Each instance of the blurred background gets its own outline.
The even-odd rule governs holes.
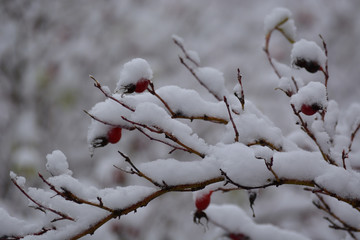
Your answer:
[[[149,62],[154,72],[155,87],[172,84],[206,93],[179,62],[178,56],[181,52],[171,40],[172,33],[184,38],[186,47],[199,53],[202,66],[215,67],[224,73],[228,89],[232,90],[236,82],[236,69],[241,68],[246,98],[252,101],[282,129],[285,135],[295,128],[287,98],[282,92],[273,90],[277,87],[277,79],[269,65],[262,49],[264,42],[263,20],[274,7],[286,7],[292,12],[297,28],[297,39],[304,38],[315,41],[321,46],[319,34],[323,36],[328,46],[330,79],[329,84],[329,97],[338,101],[340,109],[344,109],[352,102],[360,102],[360,53],[358,45],[360,38],[360,0],[308,0],[300,1],[270,0],[266,1],[236,0],[217,1],[213,0],[157,0],[153,1],[131,0],[115,1],[77,0],[50,1],[42,0],[1,0],[0,7],[0,205],[12,215],[23,218],[42,217],[33,210],[26,207],[28,200],[10,183],[9,174],[10,170],[27,177],[28,186],[42,186],[36,172],[45,173],[46,154],[58,148],[65,153],[75,177],[99,187],[109,187],[143,182],[136,178],[125,175],[112,167],[122,158],[117,153],[118,149],[131,156],[135,163],[168,157],[169,149],[159,144],[151,143],[135,132],[126,132],[118,145],[96,150],[94,157],[90,157],[86,137],[90,118],[83,112],[105,98],[94,86],[88,75],[92,74],[104,85],[114,89],[123,63],[140,56]],[[191,194],[177,194],[173,193],[159,199],[137,213],[103,227],[93,236],[87,239],[96,239],[105,236],[110,239],[216,239],[222,232],[211,227],[205,234],[204,229],[193,224],[191,213],[194,208]],[[282,211],[259,201],[255,206],[258,222],[273,222],[283,227],[300,231],[314,239],[332,239],[333,232],[317,232],[316,228],[323,225],[320,215],[316,217],[310,200],[291,205],[293,188],[278,194],[264,192],[263,196],[283,204]],[[289,64],[291,45],[275,33],[271,42],[270,52],[280,62]],[[246,192],[214,195],[214,202],[231,202],[242,206],[250,213]],[[208,131],[210,124],[192,125],[201,136],[210,141],[218,130]],[[304,74],[304,81],[321,80],[322,74]],[[298,221],[288,222],[295,217]]]

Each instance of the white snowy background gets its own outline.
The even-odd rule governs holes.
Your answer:
[[[151,66],[156,87],[171,85],[197,90],[205,96],[209,96],[178,61],[180,51],[172,41],[172,35],[176,34],[184,39],[186,48],[198,51],[203,66],[211,66],[223,72],[227,88],[230,92],[237,82],[236,69],[241,68],[246,98],[250,100],[282,130],[284,135],[297,128],[288,103],[289,99],[280,91],[273,90],[278,86],[278,80],[271,68],[262,49],[264,44],[264,18],[275,7],[286,7],[292,12],[297,30],[296,39],[304,38],[322,44],[318,34],[322,34],[328,45],[330,78],[328,87],[330,99],[338,101],[340,111],[348,107],[351,102],[359,102],[360,90],[360,54],[357,46],[360,39],[360,2],[356,0],[332,1],[249,1],[166,1],[71,1],[12,0],[2,2],[0,6],[0,133],[0,207],[6,209],[10,215],[23,219],[40,219],[43,214],[27,207],[28,201],[10,182],[9,171],[27,177],[27,186],[42,186],[36,172],[46,173],[47,154],[58,148],[65,154],[74,176],[82,181],[98,188],[130,185],[136,183],[147,185],[144,181],[132,176],[125,175],[114,168],[113,164],[121,165],[122,158],[117,152],[118,148],[128,155],[138,164],[159,158],[173,157],[187,161],[183,154],[166,155],[169,149],[160,144],[151,142],[138,133],[125,131],[119,144],[96,150],[92,159],[88,150],[87,135],[90,118],[83,112],[104,99],[88,76],[92,74],[105,85],[115,89],[123,64],[137,57],[146,59]],[[192,222],[193,201],[191,193],[170,193],[154,201],[136,213],[111,222],[86,239],[118,239],[114,233],[119,231],[124,239],[213,239],[223,233],[210,223],[207,231]],[[259,223],[272,223],[286,229],[295,230],[313,239],[339,239],[338,232],[328,229],[322,216],[312,204],[310,195],[293,187],[280,187],[262,191],[254,206],[256,216],[253,220]],[[246,192],[217,193],[213,194],[212,202],[219,204],[230,203],[241,206],[248,215],[252,215]],[[278,61],[289,64],[291,45],[275,33],[271,42],[270,51]],[[197,133],[209,143],[215,143],[217,134],[223,130],[215,128],[211,132],[211,123],[194,124]],[[311,75],[303,71],[305,84],[311,80],[323,79],[321,74]],[[218,206],[210,206],[209,216],[216,213]],[[69,172],[63,161],[62,172]]]

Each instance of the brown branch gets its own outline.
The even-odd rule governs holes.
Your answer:
[[[160,184],[151,178],[146,175],[137,168],[132,162],[130,158],[120,151],[118,151],[118,152],[132,168],[130,172],[131,174],[135,174],[140,177],[144,178],[150,182],[154,185],[161,188],[164,188],[164,186]]]
[[[236,95],[238,94],[236,92],[235,95],[239,100],[242,106],[242,110],[244,110],[245,102],[245,98],[243,89],[242,80],[242,76],[240,72],[240,70],[238,67],[237,72],[237,79],[239,83],[241,89],[240,92],[240,96]]]
[[[206,157],[205,156],[205,154],[201,153],[198,151],[186,145],[179,140],[178,141],[177,137],[170,133],[165,131],[159,127],[152,128],[144,124],[138,123],[130,120],[125,117],[121,117],[126,121],[127,121],[132,124],[145,128],[152,132],[159,134],[164,134],[166,138],[170,139],[171,140],[187,150],[187,152],[195,154],[202,158]]]
[[[166,101],[161,98],[156,92],[154,86],[154,85],[151,81],[150,84],[150,89],[148,89],[149,92],[160,100],[168,111],[169,111],[170,114],[173,115],[175,114],[169,106]]]
[[[227,124],[228,122],[228,120],[221,118],[206,115],[200,116],[186,116],[180,113],[175,113],[175,115],[171,116],[172,118],[177,119],[177,118],[184,119],[189,119],[190,121],[197,120],[202,120],[211,122],[219,124]]]
[[[192,62],[196,67],[199,67],[199,65],[193,58],[189,56],[188,52],[185,48],[183,44],[180,42],[176,40],[178,39],[173,38],[174,43],[181,49],[185,56],[185,58]]]
[[[178,185],[172,186],[167,186],[167,188],[162,189],[153,193],[149,195],[143,199],[123,209],[112,210],[114,211],[105,217],[101,219],[97,222],[93,224],[83,231],[72,237],[71,240],[75,240],[85,236],[85,235],[92,234],[100,227],[107,222],[113,219],[137,210],[138,208],[146,206],[150,202],[154,199],[161,196],[166,193],[171,192],[181,192],[185,191],[190,192],[198,190],[203,188],[208,185],[218,182],[224,181],[224,178],[220,176],[220,177],[213,178],[202,182],[198,182],[187,184]]]
[[[106,121],[102,120],[88,112],[89,111],[83,110],[86,114],[96,121],[97,121],[105,125],[107,125],[115,127],[120,127],[124,129],[130,130],[130,131],[135,129],[135,127],[128,127],[130,126],[116,124],[110,123]]]
[[[66,219],[71,221],[75,221],[76,220],[66,214],[63,213],[53,209],[49,207],[47,207],[39,203],[29,195],[25,192],[25,190],[21,188],[13,177],[11,180],[18,189],[32,202],[37,205],[39,209],[44,210],[50,211],[51,212],[61,217],[62,218],[58,220]]]
[[[324,218],[327,220],[333,225],[331,227],[338,230],[342,230],[346,231],[351,235],[353,239],[358,239],[354,236],[353,232],[360,232],[360,229],[349,225],[332,211],[330,207],[326,202],[324,198],[317,193],[315,193],[320,202],[321,203],[317,203],[313,201],[313,204],[319,209],[325,212],[342,224],[343,228],[339,226],[328,218]]]
[[[239,138],[239,133],[235,124],[233,120],[229,105],[227,101],[227,99],[225,95],[224,98],[223,98],[228,112],[229,116],[231,122],[235,133],[235,137],[234,141],[237,142],[238,142]]]
[[[139,127],[135,127],[135,128],[151,140],[159,142],[169,146],[173,148],[174,149],[170,152],[172,152],[176,150],[180,150],[188,152],[189,151],[185,148],[179,147],[171,144],[165,141],[158,139],[155,138],[146,133],[144,130]]]
[[[103,205],[102,201],[98,201],[100,202],[99,204],[88,201],[84,199],[80,198],[74,194],[70,191],[64,188],[61,188],[62,191],[57,190],[55,186],[50,183],[39,173],[38,174],[40,178],[41,178],[43,182],[49,186],[51,190],[55,192],[58,195],[62,197],[66,200],[74,202],[78,204],[84,204],[100,208],[107,211],[111,212],[114,211],[110,208]]]
[[[133,112],[136,110],[132,108],[126,104],[117,99],[111,95],[110,95],[105,91],[103,89],[100,83],[91,75],[89,76],[93,81],[94,79],[94,86],[100,90],[107,98],[109,98],[118,103],[129,110]]]
[[[282,146],[274,146],[276,145],[270,142],[265,139],[259,139],[255,141],[247,144],[247,146],[251,146],[256,145],[265,146],[271,149],[271,150],[275,150],[279,152],[282,152],[283,151]]]
[[[288,37],[283,30],[283,29],[280,28],[280,26],[287,22],[290,19],[286,17],[285,19],[280,22],[272,29],[266,34],[265,39],[265,46],[263,50],[264,50],[267,56],[267,58],[272,68],[280,80],[281,76],[281,75],[278,70],[273,63],[272,59],[270,55],[269,49],[270,39],[272,34],[274,30],[278,30],[290,43],[294,43],[294,40]]]
[[[319,69],[323,72],[325,79],[325,85],[324,83],[326,90],[326,95],[328,99],[328,95],[327,86],[329,77],[328,64],[328,52],[327,45],[324,39],[320,33],[319,36],[321,38],[323,45],[324,50],[325,52],[326,60],[325,65],[325,69],[322,69],[322,67]]]
[[[211,116],[203,115],[205,116],[185,116],[180,113],[176,112],[175,112],[171,109],[169,105],[161,96],[157,94],[154,88],[154,86],[152,82],[150,82],[150,89],[148,89],[149,92],[160,100],[163,104],[170,114],[172,118],[179,118],[192,120],[196,119],[213,122],[216,123],[227,124],[228,122],[228,121],[224,119]]]
[[[305,122],[301,116],[299,111],[297,111],[293,103],[291,106],[295,115],[297,116],[300,122],[301,128],[314,142],[317,146],[323,157],[325,161],[333,165],[338,166],[334,160],[332,160],[330,156],[324,152],[317,140],[315,136],[308,127],[306,122]]]

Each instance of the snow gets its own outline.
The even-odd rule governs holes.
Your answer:
[[[280,178],[294,179],[306,181],[312,181],[316,177],[322,174],[327,168],[328,164],[324,160],[319,152],[309,152],[302,150],[286,152],[275,152],[273,158],[274,158],[273,165],[273,169]]]
[[[228,176],[231,179],[235,182],[240,184],[244,186],[249,186],[254,187],[261,186],[267,184],[269,180],[273,179],[273,175],[269,172],[263,159],[258,159],[256,158],[253,150],[249,148],[245,145],[241,143],[234,143],[226,145],[219,144],[214,150],[214,155],[220,163],[220,167]]]
[[[199,66],[200,63],[200,58],[199,54],[195,51],[193,50],[187,50],[187,53],[191,59],[195,61]]]
[[[124,64],[124,66],[120,74],[120,78],[117,84],[115,92],[116,91],[118,91],[124,87],[130,84],[136,84],[136,82],[142,78],[144,78],[150,80],[153,78],[153,72],[149,65],[147,61],[141,58],[136,58]]]
[[[305,39],[301,39],[294,44],[291,53],[291,61],[293,66],[294,64],[297,60],[302,59],[306,60],[308,62],[314,62],[316,63],[324,69],[325,69],[325,66],[327,58],[324,52],[315,42],[306,40]]]
[[[57,175],[65,174],[72,175],[72,171],[70,170],[69,169],[69,165],[67,161],[67,159],[63,152],[62,152],[59,150],[54,150],[52,153],[47,155],[46,157],[47,161],[46,166],[47,171],[56,176]]]
[[[224,96],[228,96],[229,94],[226,88],[225,87],[225,80],[222,72],[214,68],[208,67],[202,67],[195,69],[195,72],[201,81],[209,90],[209,91],[217,96],[218,99],[222,100]]]
[[[264,22],[264,29],[266,34],[267,34],[271,31],[277,27],[282,30],[283,30],[284,34],[293,40],[295,39],[296,29],[294,21],[292,18],[292,14],[291,13],[288,9],[279,7],[272,10],[271,13],[266,16]],[[285,22],[280,25],[278,25],[282,22]]]
[[[1,208],[0,209],[0,236],[10,236],[25,235],[34,232],[39,229],[37,228],[35,224],[27,221],[18,219],[9,215],[9,214],[5,209]]]
[[[139,170],[160,184],[164,182],[169,186],[172,186],[182,184],[199,183],[209,179],[218,177],[220,173],[218,165],[214,160],[215,159],[209,157],[204,159],[200,161],[184,162],[179,161],[175,159],[160,159],[147,163],[143,163],[139,166]]]
[[[346,125],[350,127],[349,131],[352,133],[353,132],[354,132],[359,125],[360,123],[360,104],[358,103],[352,103],[346,111],[345,113],[344,120],[346,121]]]
[[[338,196],[351,199],[360,199],[360,194],[358,190],[360,182],[360,173],[350,170],[346,170],[340,167],[332,167],[327,169],[325,173],[315,178],[315,182],[322,187],[327,189],[328,191],[336,193]]]
[[[318,82],[310,82],[305,86],[299,89],[298,93],[294,94],[291,98],[291,103],[295,105],[296,110],[300,110],[303,104],[307,105],[311,105],[316,104],[323,108],[325,108],[327,105],[326,89],[324,85],[322,83]]]
[[[184,44],[184,39],[179,36],[175,34],[174,34],[171,36],[173,40],[179,42],[180,44]]]
[[[173,112],[180,113],[185,116],[191,117],[192,116],[211,116],[220,118],[224,119],[228,119],[228,115],[224,102],[210,102],[205,100],[201,97],[199,93],[194,90],[190,89],[184,89],[177,86],[165,86],[158,89],[157,92],[169,105]]]
[[[16,182],[20,187],[24,187],[26,182],[26,178],[21,176],[17,176],[17,174],[16,174],[12,171],[10,171],[10,178],[16,181]]]
[[[170,116],[164,109],[153,103],[141,103],[136,107],[136,111],[131,115],[131,120],[151,127],[160,128],[165,132],[163,133],[169,133],[175,136],[179,141],[188,146],[190,146],[196,150],[206,154],[208,147],[204,140],[198,137],[189,126],[181,122],[171,118]]]
[[[266,224],[258,224],[253,221],[242,209],[237,206],[233,205],[219,205],[211,204],[205,211],[209,219],[209,221],[213,223],[218,226],[222,226],[226,229],[228,233],[239,233],[243,234],[247,236],[251,239],[264,240],[286,240],[290,239],[295,240],[309,240],[309,238],[303,236],[297,233],[288,230],[282,229],[272,225]]]
[[[336,131],[336,125],[338,124],[339,118],[339,109],[337,101],[331,100],[328,102],[327,111],[324,120],[324,127],[326,131],[332,139],[335,135]]]
[[[273,144],[276,148],[281,148],[283,144],[283,140],[281,130],[263,118],[258,117],[256,114],[248,112],[239,115],[234,117],[234,121],[237,127],[239,134],[239,142],[246,144],[252,144],[258,141],[265,140]],[[232,124],[229,122],[227,125],[227,130],[224,136],[223,141],[227,143],[233,141],[234,137],[234,132]]]

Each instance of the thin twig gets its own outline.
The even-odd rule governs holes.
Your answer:
[[[160,100],[168,111],[169,111],[170,114],[173,115],[175,114],[169,106],[166,101],[161,98],[156,92],[154,86],[154,85],[151,81],[150,84],[150,89],[148,89],[149,92]]]
[[[174,43],[181,49],[184,54],[186,58],[187,59],[193,63],[196,67],[199,67],[199,65],[188,53],[188,51],[187,51],[182,43],[176,40],[178,39],[174,38],[173,39]]]
[[[238,94],[236,92],[235,95],[239,100],[242,106],[242,110],[244,110],[245,102],[245,98],[243,89],[242,80],[242,76],[240,72],[240,70],[238,67],[237,72],[237,79],[239,83],[241,89],[240,92],[240,96],[236,95]]]
[[[41,178],[43,182],[49,186],[51,190],[55,192],[56,194],[61,196],[62,197],[66,200],[74,202],[80,204],[84,204],[100,208],[107,211],[111,212],[113,211],[111,208],[104,206],[102,202],[99,203],[99,204],[88,201],[77,196],[70,191],[64,188],[61,188],[62,191],[59,191],[55,186],[50,183],[39,173],[38,174],[40,178]]]
[[[235,137],[234,141],[237,142],[238,142],[239,138],[239,133],[233,119],[230,109],[229,104],[228,104],[226,96],[224,96],[224,100],[229,116],[231,122],[235,133]]]
[[[317,146],[323,157],[325,161],[333,165],[337,166],[336,162],[330,158],[330,156],[324,152],[321,146],[318,142],[315,136],[308,127],[306,122],[305,122],[301,116],[299,111],[297,111],[294,104],[291,104],[291,106],[295,115],[297,116],[300,122],[301,128],[314,142]]]
[[[89,111],[83,110],[86,114],[96,121],[97,121],[106,125],[112,126],[115,127],[120,127],[124,129],[130,130],[130,131],[135,129],[135,127],[130,127],[125,125],[121,125],[121,126],[117,124],[115,124],[102,120],[88,112]]]
[[[21,188],[13,177],[11,180],[14,184],[29,200],[35,204],[41,209],[49,211],[61,217],[63,218],[61,219],[66,219],[71,221],[75,221],[76,220],[66,214],[63,213],[53,209],[49,207],[47,207],[39,203],[29,195],[25,192],[25,190]]]
[[[221,99],[216,93],[209,89],[207,85],[201,80],[195,72],[193,68],[192,68],[187,64],[186,63],[183,58],[179,56],[179,57],[181,64],[183,64],[188,70],[203,87],[208,90],[208,92],[212,94],[218,101],[221,101]]]
[[[146,175],[142,172],[134,165],[129,157],[120,151],[118,151],[118,152],[132,168],[130,173],[135,174],[140,177],[144,178],[150,182],[154,185],[161,188],[164,188],[164,186],[160,184],[151,178]]]
[[[186,145],[180,141],[177,137],[170,133],[165,131],[159,127],[156,127],[152,128],[147,125],[135,122],[130,120],[125,117],[121,117],[126,121],[127,121],[132,124],[147,129],[152,132],[159,134],[164,134],[166,138],[170,139],[171,140],[187,150],[187,152],[195,154],[202,158],[206,157],[205,156],[205,154],[201,153],[198,151]]]
[[[323,46],[325,53],[326,58],[325,65],[325,69],[320,68],[323,73],[325,78],[325,84],[324,84],[326,89],[327,97],[328,99],[328,95],[327,86],[329,77],[328,64],[328,52],[327,45],[322,35],[320,33],[319,36],[321,38],[323,45]]]
[[[136,110],[134,109],[121,101],[111,95],[110,95],[105,91],[103,89],[100,83],[91,75],[89,76],[94,82],[94,86],[100,90],[107,98],[109,98],[118,103],[129,110],[133,112]]]

